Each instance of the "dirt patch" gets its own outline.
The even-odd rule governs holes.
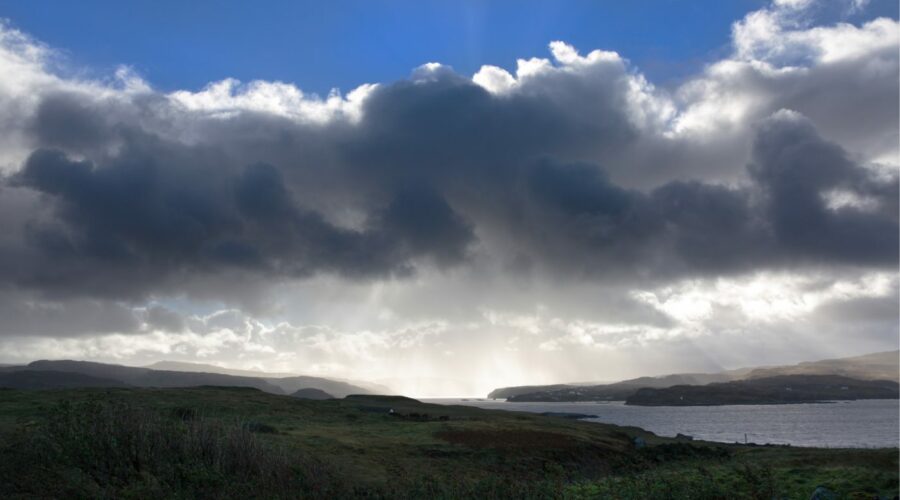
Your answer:
[[[476,448],[531,449],[571,449],[579,446],[579,441],[567,435],[550,432],[530,430],[449,430],[435,433],[436,437],[453,444],[458,444]]]

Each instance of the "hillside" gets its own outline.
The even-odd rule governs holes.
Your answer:
[[[782,375],[836,375],[865,380],[892,380],[900,383],[900,351],[890,351],[859,356],[799,363],[795,365],[754,369],[745,378],[761,378]]]
[[[543,391],[567,390],[578,386],[571,384],[554,384],[552,385],[539,385],[506,387],[495,389],[488,394],[486,398],[493,399],[509,399],[515,396]]]
[[[78,373],[56,371],[22,370],[23,371],[0,372],[0,388],[20,389],[25,390],[82,388],[97,387],[127,387],[128,385],[121,381]]]
[[[215,386],[250,387],[274,394],[284,394],[283,390],[263,379],[251,377],[243,377],[211,373],[196,372],[196,373],[159,370],[153,370],[146,368],[80,361],[64,360],[53,361],[43,360],[33,362],[27,365],[23,370],[50,371],[72,373],[103,379],[117,381],[117,385],[124,384],[137,387],[174,387]]]
[[[351,394],[373,394],[373,388],[390,389],[376,384],[352,384],[344,381],[308,376],[272,376],[284,374],[227,369],[211,365],[175,362],[159,362],[144,368],[102,363],[68,360],[39,360],[24,366],[8,367],[0,370],[0,374],[5,374],[40,371],[74,375],[72,377],[43,375],[39,380],[37,375],[28,376],[21,374],[5,378],[10,387],[22,387],[29,380],[43,388],[108,387],[132,386],[137,387],[181,387],[212,386],[251,387],[275,394],[291,394],[301,389],[317,389],[334,397],[341,398]]]
[[[246,370],[226,368],[210,364],[163,360],[145,366],[145,368],[156,370],[187,372],[195,372],[216,373],[228,375],[261,378],[276,378],[297,376],[297,373],[281,372],[269,372],[254,370]]]
[[[518,386],[496,389],[489,394],[488,398],[523,402],[528,401],[584,401],[607,400],[623,400],[638,388],[647,387],[661,388],[682,384],[705,384],[709,383],[731,381],[742,377],[749,373],[750,369],[740,369],[718,373],[692,373],[676,374],[654,377],[647,376],[605,384],[560,384],[541,386]]]
[[[319,390],[340,398],[353,394],[372,394],[372,391],[362,387],[345,382],[315,377],[301,376],[266,379],[269,383],[272,383],[282,389],[285,393],[290,394],[305,388],[310,388]]]
[[[733,380],[737,375],[730,372],[724,372],[720,374],[677,374],[659,377],[642,377],[609,384],[593,385],[570,385],[552,389],[542,389],[530,391],[509,391],[511,395],[505,399],[513,402],[547,402],[624,400],[639,389],[644,387],[659,388],[670,387],[676,385],[703,384]]]
[[[542,386],[524,386],[503,388],[492,391],[488,397],[519,402],[601,401],[606,400],[624,400],[641,388],[664,388],[680,385],[704,385],[714,383],[721,383],[754,378],[764,378],[782,375],[834,375],[865,380],[890,380],[897,381],[900,376],[900,351],[890,351],[861,356],[800,363],[793,365],[757,368],[744,368],[713,373],[689,373],[650,377],[642,377],[609,384],[562,384]]]
[[[197,372],[218,373],[228,375],[261,378],[272,384],[278,386],[285,393],[290,394],[301,388],[313,388],[321,390],[339,397],[343,397],[350,394],[392,394],[393,390],[383,385],[366,382],[349,381],[340,379],[306,376],[290,373],[232,369],[206,364],[169,361],[159,361],[146,367],[152,369],[185,372]]]
[[[735,445],[669,440],[637,429],[522,413],[486,410],[470,407],[426,404],[404,397],[355,396],[342,400],[312,401],[268,394],[250,388],[203,388],[175,389],[85,389],[61,391],[0,391],[0,498],[123,498],[542,498],[622,498],[806,498],[822,483],[844,498],[892,497],[897,494],[897,450],[847,450]]]
[[[318,389],[310,388],[304,388],[296,391],[291,394],[292,397],[303,399],[316,400],[321,400],[334,399],[334,396],[327,393]]]
[[[873,399],[897,399],[900,395],[897,382],[864,380],[832,375],[782,375],[773,377],[749,379],[724,383],[716,383],[705,385],[679,385],[667,388],[641,388],[625,400],[627,405],[654,406],[691,406],[714,405],[803,403],[840,400]]]

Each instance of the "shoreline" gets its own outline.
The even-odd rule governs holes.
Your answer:
[[[624,400],[601,400],[591,401],[587,400],[567,401],[511,401],[504,399],[447,398],[417,398],[421,401],[442,404],[441,401],[455,401],[467,403],[527,404],[612,404],[619,403],[623,406],[658,408],[662,407],[673,408],[708,407],[714,407],[733,406],[737,407],[750,406],[788,406],[822,404],[836,404],[860,401],[896,401],[900,402],[900,398],[868,398],[833,400],[801,401],[793,402],[769,402],[735,403],[695,404],[672,405],[668,404],[629,404]]]
[[[480,400],[460,398],[429,398],[421,401],[436,404],[470,406],[494,410],[534,414],[563,413],[593,414],[598,417],[579,419],[584,422],[634,427],[665,438],[675,438],[679,433],[691,436],[698,441],[722,444],[744,444],[744,433],[758,446],[781,446],[806,449],[815,448],[864,450],[869,449],[900,449],[900,441],[887,442],[879,436],[897,436],[900,428],[895,416],[900,399],[876,399],[809,402],[784,404],[679,406],[648,406],[626,405],[623,401],[577,402],[513,402],[501,400]],[[855,439],[856,425],[868,429],[868,434],[860,439]],[[868,415],[876,411],[874,420],[859,420],[859,415]],[[758,421],[753,414],[754,409],[760,413]],[[811,418],[814,426],[809,428]]]

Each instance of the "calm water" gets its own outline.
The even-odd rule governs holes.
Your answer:
[[[597,415],[598,418],[585,420],[640,427],[662,436],[674,437],[679,432],[700,439],[724,442],[743,441],[746,432],[748,441],[757,443],[790,444],[796,446],[837,447],[897,447],[900,442],[900,400],[866,400],[816,404],[685,407],[651,407],[627,406],[620,402],[600,403],[510,403],[490,400],[430,399],[431,403],[469,405],[483,408],[532,412],[567,412]]]

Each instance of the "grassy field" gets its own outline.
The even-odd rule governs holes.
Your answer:
[[[400,397],[351,397],[343,400],[307,401],[240,388],[195,388],[187,389],[89,389],[50,391],[0,390],[0,497],[178,498],[463,498],[807,498],[822,484],[842,498],[892,498],[898,494],[898,450],[849,450],[727,445],[662,439],[639,429],[589,423],[523,413],[485,410],[471,407],[431,405]],[[634,438],[639,437],[647,444],[638,448]]]

